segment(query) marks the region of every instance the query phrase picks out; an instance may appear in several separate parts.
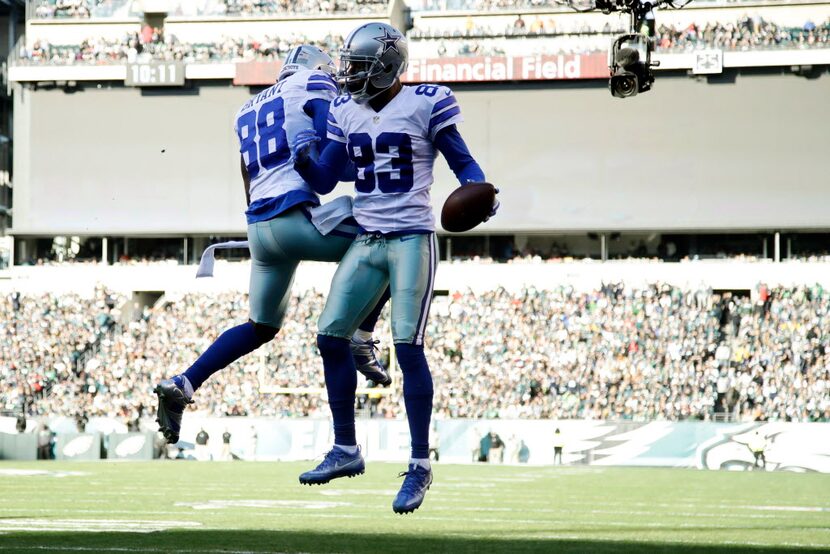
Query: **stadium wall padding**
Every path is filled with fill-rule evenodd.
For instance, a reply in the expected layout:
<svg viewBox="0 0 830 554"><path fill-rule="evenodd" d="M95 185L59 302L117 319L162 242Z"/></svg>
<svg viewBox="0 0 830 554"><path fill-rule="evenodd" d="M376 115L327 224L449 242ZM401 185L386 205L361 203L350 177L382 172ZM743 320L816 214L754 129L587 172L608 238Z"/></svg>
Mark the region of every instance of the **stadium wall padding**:
<svg viewBox="0 0 830 554"><path fill-rule="evenodd" d="M788 74L749 73L696 79L684 76L659 75L653 91L627 100L612 99L604 82L456 87L464 116L462 133L492 182L501 187L501 213L475 232L536 232L601 230L830 229L830 156L829 74L811 80ZM250 93L248 88L216 84L163 91L88 85L71 94L59 89L15 88L14 231L17 235L92 234L168 235L244 233L244 197L239 176L239 156L232 127L234 114ZM443 160L438 160L432 201L437 210L457 183ZM352 189L344 184L335 194Z"/></svg>
<svg viewBox="0 0 830 554"><path fill-rule="evenodd" d="M101 433L94 432L80 433L73 433L60 433L56 434L54 451L55 459L62 460L97 460L102 458L102 437Z"/></svg>
<svg viewBox="0 0 830 554"><path fill-rule="evenodd" d="M37 444L38 438L35 433L26 433L22 434L12 433L0 433L0 459L5 460L37 460Z"/></svg>
<svg viewBox="0 0 830 554"><path fill-rule="evenodd" d="M430 435L431 447L437 445L441 462L470 463L480 452L482 438L491 431L499 435L505 445L498 457L505 463L518 463L523 449L526 463L533 465L551 465L554 461L554 430L560 429L563 442L563 461L568 464L599 466L639 466L745 470L753 465L754 458L747 445L756 431L766 439L766 459L769 470L830 472L830 423L801 423L771 422L721 423L697 421L672 422L666 421L642 422L589 420L436 419ZM226 430L231 433L231 453L242 459L279 460L311 460L330 447L332 439L329 419L276 419L257 417L214 418L210 417L188 417L183 420L181 443L192 447L197 433L204 428L211 437L207 447L215 460L221 457L221 436ZM357 419L357 438L367 461L405 461L409 453L409 432L406 420Z"/></svg>
<svg viewBox="0 0 830 554"><path fill-rule="evenodd" d="M153 459L154 455L156 437L161 435L151 432L145 432L141 433L113 433L107 436L107 459L132 460L148 460Z"/></svg>

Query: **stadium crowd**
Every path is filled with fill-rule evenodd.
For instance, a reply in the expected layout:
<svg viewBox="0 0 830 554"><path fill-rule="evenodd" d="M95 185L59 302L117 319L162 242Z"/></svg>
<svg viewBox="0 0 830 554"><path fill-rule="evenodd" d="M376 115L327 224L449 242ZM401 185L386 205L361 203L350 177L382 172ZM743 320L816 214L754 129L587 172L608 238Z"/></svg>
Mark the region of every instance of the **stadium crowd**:
<svg viewBox="0 0 830 554"><path fill-rule="evenodd" d="M799 28L787 28L756 16L746 17L734 23L711 23L704 25L693 24L683 29L662 25L658 27L656 39L658 49L667 50L690 50L713 47L728 50L771 49L775 48L798 49L825 46L830 40L830 19L819 25L809 21Z"/></svg>
<svg viewBox="0 0 830 554"><path fill-rule="evenodd" d="M87 0L57 0L53 1L47 0L41 0L34 5L34 16L41 19L52 18L86 18L91 17L92 11L100 2L96 0L91 1Z"/></svg>
<svg viewBox="0 0 830 554"><path fill-rule="evenodd" d="M120 316L118 307L124 299L98 288L93 297L87 298L77 295L30 295L14 293L0 297L0 410L16 411L19 406L36 407L37 412L71 415L85 404L76 400L76 395L90 392L88 387L94 384L80 370L95 344L114 330Z"/></svg>
<svg viewBox="0 0 830 554"><path fill-rule="evenodd" d="M55 45L43 40L37 41L30 47L22 46L17 54L20 63L37 64L46 63L58 65L119 63L154 60L199 63L226 61L278 60L294 45L311 42L328 51L336 52L344 40L342 36L330 34L320 38L312 38L295 34L275 35L258 38L223 37L214 42L201 44L185 43L159 29L145 25L140 32L127 34L119 39L90 38L77 45ZM568 28L559 28L552 19L536 18L528 24L520 16L514 24L503 30L472 26L452 32L414 29L408 34L413 41L413 55L419 57L470 57L488 55L518 55L567 53L571 54L601 51L607 47L607 36L623 31L617 24L606 23L603 28L593 29L583 23L576 23ZM809 21L801 28L785 28L756 17L748 17L736 22L689 26L683 29L662 25L658 27L655 38L658 51L685 51L708 47L732 50L783 48L798 49L826 46L830 40L830 18L819 26ZM538 37L533 41L521 43L510 42L513 37Z"/></svg>
<svg viewBox="0 0 830 554"><path fill-rule="evenodd" d="M547 8L562 8L562 2L555 0L406 0L407 6L416 11L446 11L450 10L484 12L489 12L499 10L507 10Z"/></svg>
<svg viewBox="0 0 830 554"><path fill-rule="evenodd" d="M209 0L205 1L183 0L176 0L170 2L168 14L174 16L224 16L247 17L305 14L317 15L334 14L366 14L385 13L389 0L302 0L298 1L280 0ZM140 4L134 7L132 0L40 0L35 4L33 13L34 17L42 19L62 18L119 17L140 16L143 9Z"/></svg>
<svg viewBox="0 0 830 554"><path fill-rule="evenodd" d="M568 53L569 54L605 51L610 37L626 31L621 21L607 22L600 28L591 27L587 22L575 22L566 27L556 24L555 19L537 16L528 21L520 15L515 22L502 29L476 25L469 18L466 27L451 31L426 28L414 28L409 34L417 53L425 57L503 55L510 48L517 55ZM773 49L798 49L824 47L830 42L830 19L818 25L809 20L803 26L794 28L781 26L758 17L745 17L735 22L719 22L702 25L693 24L683 28L670 25L661 25L656 29L655 42L657 51L687 51L705 48L716 48L728 50ZM512 40L520 37L533 38L517 46Z"/></svg>
<svg viewBox="0 0 830 554"><path fill-rule="evenodd" d="M713 419L720 412L745 420L830 421L830 293L819 286L769 289L761 285L753 298L720 294L705 288L685 291L664 283L638 289L612 284L587 293L564 287L547 291L530 289L516 295L501 289L484 294L461 292L435 300L426 346L435 382L435 410L441 417L528 418L593 418L635 420ZM8 411L24 403L28 414L108 416L132 421L155 405L151 387L163 377L183 371L225 329L247 318L247 298L234 292L217 295L190 294L144 310L117 331L101 335L94 354L81 364L72 364L81 343L94 337L104 320L118 317L102 290L98 298L85 303L74 297L23 298L16 313L13 298L5 298L0 400ZM319 393L263 394L258 386L322 389L323 377L314 341L315 324L324 302L322 294L308 293L293 297L286 324L277 339L214 377L197 392L195 409L216 415L329 416L326 401ZM377 417L404 417L399 387L387 396L371 393L360 398L359 406ZM385 316L376 335L385 346L391 343Z"/></svg>
<svg viewBox="0 0 830 554"><path fill-rule="evenodd" d="M337 49L342 42L342 37L329 35L315 41L293 34L281 36L268 36L263 39L224 37L212 44L185 44L177 40L175 36L165 34L161 29L144 26L140 33L129 33L119 40L87 39L79 45L66 46L52 45L45 41L36 41L31 48L21 47L19 58L30 63L48 63L57 65L82 64L131 63L138 61L156 60L163 61L181 61L189 63L202 63L227 60L247 61L254 60L278 60L294 45L311 42L329 50Z"/></svg>
<svg viewBox="0 0 830 554"><path fill-rule="evenodd" d="M588 21L569 18L566 25L551 16L536 16L532 17L519 15L513 22L502 27L495 27L478 23L471 17L466 18L464 27L450 30L416 26L407 33L409 39L449 38L497 38L572 35L581 35L604 34L626 32L627 28L624 20L620 19L613 20L609 19L601 26L592 26Z"/></svg>

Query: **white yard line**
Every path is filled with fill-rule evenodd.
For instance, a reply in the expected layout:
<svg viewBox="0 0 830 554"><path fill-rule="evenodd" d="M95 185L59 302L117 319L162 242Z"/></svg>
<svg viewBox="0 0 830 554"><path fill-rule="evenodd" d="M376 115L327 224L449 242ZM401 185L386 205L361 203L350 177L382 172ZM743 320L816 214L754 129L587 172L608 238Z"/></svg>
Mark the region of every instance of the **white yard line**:
<svg viewBox="0 0 830 554"><path fill-rule="evenodd" d="M0 531L25 532L60 532L69 531L82 533L113 532L147 533L172 529L201 527L201 523L190 521L159 521L116 519L63 519L41 518L24 518L4 519L0 518Z"/></svg>
<svg viewBox="0 0 830 554"><path fill-rule="evenodd" d="M41 551L74 552L159 552L159 548L134 548L126 546L95 547L87 546L14 546L7 548L0 545L0 551L5 550L12 550L16 552L22 550ZM175 552L194 553L205 552L215 554L261 554L264 552L271 554L288 554L283 552L275 552L271 550L232 550L212 548L186 549L177 548Z"/></svg>
<svg viewBox="0 0 830 554"><path fill-rule="evenodd" d="M185 509L179 510L151 510L73 509L69 510L52 508L0 508L0 513L42 513L71 515L76 514L126 514L136 516L182 515L190 511L185 508L192 508L202 513L209 514L230 508L244 509L246 515L272 516L281 514L286 508L315 510L339 507L350 507L352 503L316 503L312 501L281 501L241 500L229 501L211 500L202 502L181 502L174 504ZM656 515L689 518L772 519L791 519L798 516L793 512L799 510L786 510L779 514L735 514L715 512L669 512L658 510L651 511L637 510L610 510L594 509L584 513L596 515L633 515L652 516ZM439 506L431 505L430 511L466 512L471 513L483 512L506 513L517 512L514 508L501 507ZM562 508L539 508L522 511L526 514L572 514L573 510ZM377 514L365 514L366 518L376 518ZM817 510L807 510L813 513ZM290 511L287 515L293 515Z"/></svg>

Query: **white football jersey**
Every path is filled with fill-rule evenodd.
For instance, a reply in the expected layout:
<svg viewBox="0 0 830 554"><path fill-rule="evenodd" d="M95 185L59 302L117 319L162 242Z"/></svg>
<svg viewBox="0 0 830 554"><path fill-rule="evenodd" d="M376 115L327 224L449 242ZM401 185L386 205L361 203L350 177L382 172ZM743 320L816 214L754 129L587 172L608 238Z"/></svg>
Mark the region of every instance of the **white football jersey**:
<svg viewBox="0 0 830 554"><path fill-rule="evenodd" d="M451 90L445 86L423 84L415 86L403 86L401 90L379 113L367 104L357 104L347 95L337 97L330 106L328 132L328 139L346 144L349 156L354 161L357 171L355 186L354 217L365 230L385 233L395 233L409 231L434 231L435 225L430 198L430 188L433 182L433 167L437 152L433 142L436 133L445 127L462 121L458 104Z"/></svg>
<svg viewBox="0 0 830 554"><path fill-rule="evenodd" d="M290 143L299 131L314 127L313 122L303 109L307 102L313 99L321 99L330 102L337 96L337 88L332 76L322 71L304 70L293 74L253 97L238 111L234 127L240 142L240 149L250 177L250 195L252 204L257 200L279 197L294 191L316 196L312 189L295 170L291 160Z"/></svg>

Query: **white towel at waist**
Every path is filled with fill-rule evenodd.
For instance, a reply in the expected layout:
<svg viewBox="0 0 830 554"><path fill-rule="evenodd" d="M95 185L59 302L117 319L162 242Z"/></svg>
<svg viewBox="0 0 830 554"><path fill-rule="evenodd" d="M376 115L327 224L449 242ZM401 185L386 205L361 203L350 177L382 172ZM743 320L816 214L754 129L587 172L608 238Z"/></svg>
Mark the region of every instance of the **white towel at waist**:
<svg viewBox="0 0 830 554"><path fill-rule="evenodd" d="M196 278L207 277L213 277L215 258L215 251L218 249L232 249L236 248L241 249L248 249L249 245L248 241L228 241L211 245L205 249L201 257L200 263L197 271Z"/></svg>
<svg viewBox="0 0 830 554"><path fill-rule="evenodd" d="M352 208L353 204L352 197L348 196L341 196L331 201L316 207L310 209L311 221L322 235L328 235L346 219L352 217ZM354 231L356 235L356 227L355 226Z"/></svg>

